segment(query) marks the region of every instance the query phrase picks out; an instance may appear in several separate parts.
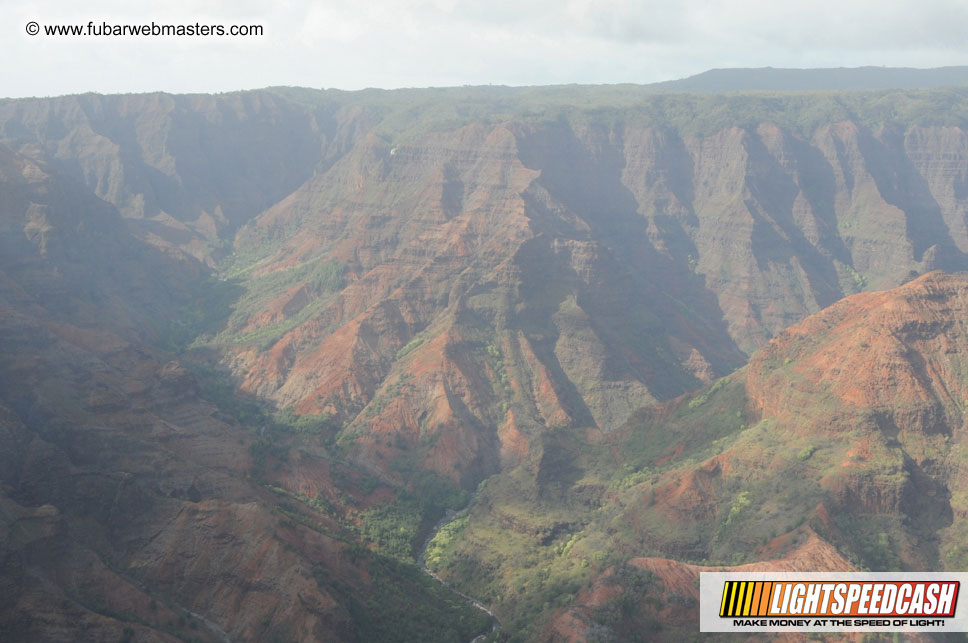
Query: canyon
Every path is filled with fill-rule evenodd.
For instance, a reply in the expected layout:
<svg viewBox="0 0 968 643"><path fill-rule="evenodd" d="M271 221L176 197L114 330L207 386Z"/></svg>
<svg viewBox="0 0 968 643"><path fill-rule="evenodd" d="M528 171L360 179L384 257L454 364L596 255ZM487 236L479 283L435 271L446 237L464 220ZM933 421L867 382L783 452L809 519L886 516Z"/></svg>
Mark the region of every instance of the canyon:
<svg viewBox="0 0 968 643"><path fill-rule="evenodd" d="M427 545L426 565L449 584L491 608L509 640L676 639L695 631L695 579L700 569L965 569L962 458L966 396L968 228L968 93L961 89L687 95L633 86L533 88L494 87L353 92L283 88L215 95L88 95L0 101L0 519L0 627L16 639L235 640L469 640L490 630L490 618L419 571L415 552L447 510L458 512Z"/></svg>

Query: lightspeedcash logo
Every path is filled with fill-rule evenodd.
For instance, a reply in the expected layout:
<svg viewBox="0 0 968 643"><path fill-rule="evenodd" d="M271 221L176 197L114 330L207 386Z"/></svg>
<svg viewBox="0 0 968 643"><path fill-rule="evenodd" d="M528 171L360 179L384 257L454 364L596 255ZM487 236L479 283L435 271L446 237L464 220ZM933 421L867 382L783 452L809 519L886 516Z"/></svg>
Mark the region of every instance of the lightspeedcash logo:
<svg viewBox="0 0 968 643"><path fill-rule="evenodd" d="M968 573L702 573L701 578L701 630L707 631L968 631L968 616L959 607L959 595L962 581L968 580Z"/></svg>

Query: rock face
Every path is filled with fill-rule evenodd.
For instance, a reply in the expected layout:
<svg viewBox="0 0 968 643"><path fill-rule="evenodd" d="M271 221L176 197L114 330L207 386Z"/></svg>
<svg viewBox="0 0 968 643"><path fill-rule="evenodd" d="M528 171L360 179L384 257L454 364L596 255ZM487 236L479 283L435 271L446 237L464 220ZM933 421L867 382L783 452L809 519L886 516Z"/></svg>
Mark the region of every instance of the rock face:
<svg viewBox="0 0 968 643"><path fill-rule="evenodd" d="M392 444L419 451L425 465L454 480L480 480L548 426L593 427L606 433L623 424L640 405L673 397L728 372L781 329L857 290L895 285L923 271L968 269L963 189L968 164L964 130L952 127L872 126L847 119L803 131L769 122L689 136L666 127L583 123L476 123L391 144L369 135L342 158L242 229L235 244L249 292L264 292L239 309L220 338L230 345L228 363L246 390L303 413L333 412L350 424L345 437L373 467L397 460ZM313 276L327 263L343 266L344 289L328 293L312 287ZM519 440L515 449L503 444L500 431L512 414ZM261 284L286 283L283 296Z"/></svg>
<svg viewBox="0 0 968 643"><path fill-rule="evenodd" d="M310 111L265 91L226 96L149 94L125 96L80 95L49 100L31 99L0 102L0 137L25 154L83 182L91 194L115 206L138 237L161 249L210 260L211 245L295 189L315 171L340 155L354 136L355 118L350 114L335 123L325 107Z"/></svg>
<svg viewBox="0 0 968 643"><path fill-rule="evenodd" d="M780 572L857 571L854 567L831 546L810 531L802 545L782 558L740 565L718 567L693 565L662 558L633 558L623 565L611 566L595 576L579 593L571 606L556 613L541 636L543 640L552 641L610 636L633 640L647 633L649 640L676 641L696 631L699 580L701 572ZM601 623L602 619L609 621L608 625Z"/></svg>
<svg viewBox="0 0 968 643"><path fill-rule="evenodd" d="M751 359L746 383L755 413L789 423L799 406L805 406L822 397L848 409L862 409L874 415L884 431L893 437L949 435L962 424L967 396L963 339L968 333L964 312L968 309L968 291L963 280L937 271L893 290L855 295L784 331ZM806 433L820 435L841 429L837 425L805 423L801 417L795 424Z"/></svg>
<svg viewBox="0 0 968 643"><path fill-rule="evenodd" d="M894 290L854 295L780 334L750 361L746 383L750 406L755 416L774 418L777 428L817 441L828 440L846 445L838 467L827 470L819 480L831 513L900 515L908 530L909 547L897 547L900 563L914 567L959 569L961 564L964 509L960 491L965 483L962 460L967 398L965 356L968 331L963 313L968 312L968 283L963 278L933 272Z"/></svg>
<svg viewBox="0 0 968 643"><path fill-rule="evenodd" d="M457 538L439 549L441 573L501 609L531 639L578 621L644 579L633 568L676 578L691 564L729 565L795 559L807 542L813 559L884 568L965 567L962 446L965 399L965 285L934 270L968 271L968 125L953 119L967 100L959 91L811 96L647 96L637 89L471 89L354 93L285 89L212 96L81 96L0 102L0 487L1 620L23 638L373 639L389 635L444 639L473 631L469 614L375 549L405 556L436 519L421 501L475 488L488 477ZM487 546L497 533L513 552L495 563ZM545 556L566 581L532 578ZM454 624L454 631L428 631L413 622ZM277 432L273 417L287 417L289 433ZM422 604L435 618L412 618Z"/></svg>
<svg viewBox="0 0 968 643"><path fill-rule="evenodd" d="M488 481L461 527L460 538L449 535L434 553L442 574L481 595L490 593L503 622L513 624L539 640L610 636L622 639L644 631L664 640L680 640L696 630L696 581L701 570L961 570L965 564L965 398L964 354L968 349L968 280L935 271L892 290L852 295L786 330L753 355L749 365L697 393L650 407L602 439L573 433L553 442L546 436L537 473L522 467ZM543 612L544 628L534 629L533 611ZM537 596L545 608L522 607Z"/></svg>
<svg viewBox="0 0 968 643"><path fill-rule="evenodd" d="M158 346L159 329L180 320L178 310L192 304L192 280L199 280L204 268L194 261L175 260L133 234L116 208L89 194L73 178L0 146L1 243L0 264L0 406L0 626L5 640L75 641L80 640L372 640L392 626L400 639L439 638L468 611L420 576L406 577L391 562L368 550L334 508L332 515L284 504L254 472L259 440L205 397L205 387L188 367ZM322 501L338 494L329 463L308 453L281 469L286 452L275 450L273 482L294 495L305 492ZM416 615L429 608L432 618L393 621L408 610Z"/></svg>

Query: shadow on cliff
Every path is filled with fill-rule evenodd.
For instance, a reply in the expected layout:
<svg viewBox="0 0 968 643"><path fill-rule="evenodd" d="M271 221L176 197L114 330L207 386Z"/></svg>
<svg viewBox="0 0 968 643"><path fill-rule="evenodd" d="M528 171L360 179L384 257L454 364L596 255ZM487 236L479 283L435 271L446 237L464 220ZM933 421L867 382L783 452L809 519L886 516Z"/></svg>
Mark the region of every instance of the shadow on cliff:
<svg viewBox="0 0 968 643"><path fill-rule="evenodd" d="M608 289L600 283L589 283L579 297L580 306L591 312L597 332L621 353L642 345L642 335L651 349L662 353L669 350L661 335L670 334L697 349L712 366L716 375L722 375L745 363L746 356L730 335L716 294L707 286L705 277L695 273L689 259L698 256L698 251L684 230L681 216L654 215L655 204L640 204L627 186L624 128L590 125L578 131L562 119L554 123L517 132L523 164L542 173L536 184L548 193L544 196L534 189L525 195L535 227L556 237L591 242L602 248L616 271L601 278L610 281ZM671 192L690 209L685 221L696 218L691 208L692 164L680 138L674 134L662 133L660 149L661 163L676 169L665 179ZM667 355L664 360L674 372L637 374L661 398L673 397L702 384ZM631 325L628 312L636 308L644 309L656 324ZM662 240L667 249L661 253L652 242L656 232L650 229L650 215L661 225Z"/></svg>

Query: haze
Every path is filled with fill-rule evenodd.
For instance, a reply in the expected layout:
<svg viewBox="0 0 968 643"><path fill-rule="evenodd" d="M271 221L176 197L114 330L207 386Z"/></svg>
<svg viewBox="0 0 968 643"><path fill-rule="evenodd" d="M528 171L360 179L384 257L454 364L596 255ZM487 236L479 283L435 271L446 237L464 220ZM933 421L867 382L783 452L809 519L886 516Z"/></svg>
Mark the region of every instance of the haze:
<svg viewBox="0 0 968 643"><path fill-rule="evenodd" d="M265 2L210 0L151 1L136 4L107 0L86 3L0 1L3 61L0 67L0 95L14 97L90 92L217 92L277 85L341 88L478 85L486 84L647 83L683 77L716 67L851 67L868 65L930 67L967 64L968 42L963 37L968 7L960 2L908 0L887 5L870 1L846 3L825 0L779 4L758 0L735 2L716 0L669 3L614 0L521 1L377 0L363 5L346 0ZM29 20L43 25L100 23L123 24L262 24L265 36L211 38L77 37L29 36L24 29Z"/></svg>

